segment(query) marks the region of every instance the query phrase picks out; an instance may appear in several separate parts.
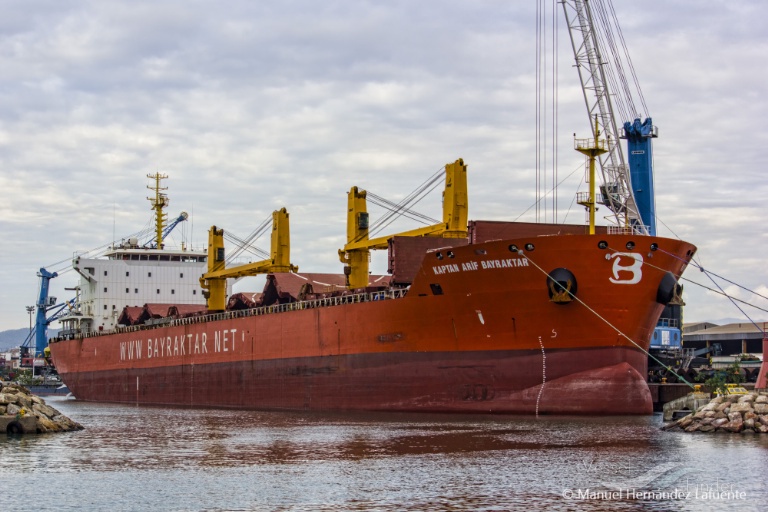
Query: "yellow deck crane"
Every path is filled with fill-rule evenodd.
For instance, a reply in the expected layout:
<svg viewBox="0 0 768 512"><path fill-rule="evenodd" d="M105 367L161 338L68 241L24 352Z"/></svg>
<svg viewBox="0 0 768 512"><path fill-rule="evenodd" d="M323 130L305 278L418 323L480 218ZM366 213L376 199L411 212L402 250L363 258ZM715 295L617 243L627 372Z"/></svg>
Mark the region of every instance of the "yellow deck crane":
<svg viewBox="0 0 768 512"><path fill-rule="evenodd" d="M369 219L366 200L366 192L353 186L348 194L347 244L338 251L341 262L345 264L344 272L347 277L347 287L351 289L367 287L369 283L369 262L370 250L388 248L388 240L396 236L459 238L467 238L468 202L466 171L467 167L461 159L445 165L445 188L443 194L443 222L426 227L386 236L369 239Z"/></svg>
<svg viewBox="0 0 768 512"><path fill-rule="evenodd" d="M207 306L210 311L223 311L226 307L226 278L237 278L267 273L296 272L299 268L290 263L290 248L289 215L284 207L272 214L271 255L270 259L229 268L225 268L224 231L213 225L209 231L208 256L208 272L201 276L200 283L207 301Z"/></svg>

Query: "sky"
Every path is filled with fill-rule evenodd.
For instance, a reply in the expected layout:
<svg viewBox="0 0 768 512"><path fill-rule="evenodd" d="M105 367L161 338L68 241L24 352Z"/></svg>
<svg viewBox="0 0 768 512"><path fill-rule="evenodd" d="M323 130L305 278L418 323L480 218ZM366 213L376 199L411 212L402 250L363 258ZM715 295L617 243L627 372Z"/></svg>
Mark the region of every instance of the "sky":
<svg viewBox="0 0 768 512"><path fill-rule="evenodd" d="M408 1L150 1L30 0L4 3L0 26L0 238L0 331L28 326L26 307L37 302L39 269L64 270L75 253L88 251L146 228L151 219L147 173L166 173L171 219L184 209L191 219L175 230L170 242L205 247L207 228L214 224L243 237L283 205L291 214L291 257L301 271L342 272L336 251L345 243L346 193L353 184L397 202L444 165L461 157L469 166L470 219L535 221L536 179L536 2L432 0ZM654 141L656 197L660 236L684 239L698 246L697 263L730 281L719 284L727 292L762 309L741 305L743 312L726 299L696 284L715 287L706 274L690 266L685 276L685 321L768 320L768 301L738 286L768 297L768 231L764 228L768 181L764 163L768 42L764 29L768 3L761 1L649 0L643 3L616 2L615 8L648 108L661 136ZM557 130L549 129L545 145L557 147L545 161L558 163L557 221L583 224L585 213L572 199L583 186L583 157L572 150L572 134L588 135L590 127L559 3L546 2L545 11L558 7ZM77 274L67 271L51 282L51 295L69 299ZM432 217L441 217L439 190L421 202L417 210ZM372 271L385 271L386 254L375 254ZM553 219L551 208L539 217ZM266 237L256 245L269 249Z"/></svg>

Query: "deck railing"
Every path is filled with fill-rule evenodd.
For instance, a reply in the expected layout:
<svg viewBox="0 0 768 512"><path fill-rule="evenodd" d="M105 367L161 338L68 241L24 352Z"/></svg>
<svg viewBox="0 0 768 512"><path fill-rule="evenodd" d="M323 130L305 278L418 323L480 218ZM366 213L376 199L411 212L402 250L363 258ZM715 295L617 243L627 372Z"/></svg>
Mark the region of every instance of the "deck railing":
<svg viewBox="0 0 768 512"><path fill-rule="evenodd" d="M407 293L408 289L395 289L383 291L353 294L264 306L256 308L232 311L182 318L155 319L151 325L138 325L118 327L110 331L94 331L77 335L60 336L51 340L53 342L67 339L96 337L118 333L123 333L150 330L163 327L188 325L230 319L274 314L300 310L330 307L349 304L398 299L404 297Z"/></svg>

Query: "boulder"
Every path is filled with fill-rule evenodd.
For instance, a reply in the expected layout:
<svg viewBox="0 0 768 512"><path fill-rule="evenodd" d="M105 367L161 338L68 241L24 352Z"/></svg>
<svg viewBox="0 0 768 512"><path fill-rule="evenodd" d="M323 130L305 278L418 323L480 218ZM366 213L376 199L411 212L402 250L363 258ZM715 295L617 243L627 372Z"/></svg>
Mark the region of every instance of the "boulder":
<svg viewBox="0 0 768 512"><path fill-rule="evenodd" d="M763 433L768 433L768 425L764 424L760 424L762 425L757 426L754 428L756 432Z"/></svg>
<svg viewBox="0 0 768 512"><path fill-rule="evenodd" d="M738 402L740 403L735 403L731 405L730 409L730 413L741 413L750 411L752 408L752 402Z"/></svg>
<svg viewBox="0 0 768 512"><path fill-rule="evenodd" d="M710 432L715 430L715 427L712 425L702 425L699 429L700 432Z"/></svg>
<svg viewBox="0 0 768 512"><path fill-rule="evenodd" d="M679 420L678 421L676 425L679 427L684 429L690 425L693 421L693 416L690 414Z"/></svg>
<svg viewBox="0 0 768 512"><path fill-rule="evenodd" d="M710 412L703 409L702 409L698 411L693 415L694 419L700 419L704 418L707 412Z"/></svg>
<svg viewBox="0 0 768 512"><path fill-rule="evenodd" d="M758 395L755 400L755 403L764 404L768 404L768 395Z"/></svg>
<svg viewBox="0 0 768 512"><path fill-rule="evenodd" d="M22 408L13 403L11 403L7 405L7 407L6 414L11 415L15 415L19 413L21 409Z"/></svg>
<svg viewBox="0 0 768 512"><path fill-rule="evenodd" d="M751 430L753 429L755 424L755 420L753 419L744 419L743 423L744 429L748 429Z"/></svg>
<svg viewBox="0 0 768 512"><path fill-rule="evenodd" d="M756 402L755 402L753 407L755 412L759 414L768 414L768 403Z"/></svg>
<svg viewBox="0 0 768 512"><path fill-rule="evenodd" d="M63 415L59 415L52 418L53 422L58 425L64 430L81 430L84 428L80 424Z"/></svg>
<svg viewBox="0 0 768 512"><path fill-rule="evenodd" d="M726 418L719 418L712 421L711 425L716 428L719 428L728 423L728 419Z"/></svg>
<svg viewBox="0 0 768 512"><path fill-rule="evenodd" d="M757 414L751 410L746 412L743 415L743 417L745 421L748 419L754 419L758 418Z"/></svg>
<svg viewBox="0 0 768 512"><path fill-rule="evenodd" d="M38 432L41 433L57 432L62 430L60 426L52 421L46 417L37 417Z"/></svg>
<svg viewBox="0 0 768 512"><path fill-rule="evenodd" d="M727 416L725 412L723 411L719 411L715 414L714 418L718 419L721 418L727 418Z"/></svg>
<svg viewBox="0 0 768 512"><path fill-rule="evenodd" d="M716 406L715 410L719 412L723 412L730 406L730 402L723 402Z"/></svg>
<svg viewBox="0 0 768 512"><path fill-rule="evenodd" d="M20 393L16 395L16 401L15 403L28 410L31 410L32 406L32 402L29 396Z"/></svg>
<svg viewBox="0 0 768 512"><path fill-rule="evenodd" d="M30 395L32 394L30 390L24 386L19 384L14 383L5 384L2 388L2 392L5 393L15 394L22 393L26 395Z"/></svg>
<svg viewBox="0 0 768 512"><path fill-rule="evenodd" d="M740 432L743 430L744 426L743 420L741 414L737 412L729 413L729 422L722 426L723 429L732 432Z"/></svg>
<svg viewBox="0 0 768 512"><path fill-rule="evenodd" d="M744 403L748 402L751 403L755 401L755 395L751 394L741 396L738 400L738 403Z"/></svg>
<svg viewBox="0 0 768 512"><path fill-rule="evenodd" d="M37 416L43 415L49 418L53 418L55 416L59 415L59 412L55 409L47 405L43 404L34 404L32 407L33 412L38 413Z"/></svg>

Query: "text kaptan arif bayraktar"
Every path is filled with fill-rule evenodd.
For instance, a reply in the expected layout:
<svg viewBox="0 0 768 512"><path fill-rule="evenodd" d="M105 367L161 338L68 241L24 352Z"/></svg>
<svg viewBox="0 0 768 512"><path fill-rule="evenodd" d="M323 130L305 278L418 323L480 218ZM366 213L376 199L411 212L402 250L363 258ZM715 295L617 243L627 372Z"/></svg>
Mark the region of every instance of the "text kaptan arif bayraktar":
<svg viewBox="0 0 768 512"><path fill-rule="evenodd" d="M120 342L120 361L130 360L158 358L201 354L234 351L236 344L236 334L239 329L214 330L213 343L209 345L210 340L207 332L174 336L148 338L144 340L133 340ZM241 332L241 341L244 341L244 333Z"/></svg>
<svg viewBox="0 0 768 512"><path fill-rule="evenodd" d="M453 273L463 271L473 271L481 269L495 269L521 267L526 267L530 265L527 259L522 259L508 258L510 259L490 260L482 260L478 263L477 261L470 261L459 264L451 263L443 265L432 266L434 273L438 274Z"/></svg>

